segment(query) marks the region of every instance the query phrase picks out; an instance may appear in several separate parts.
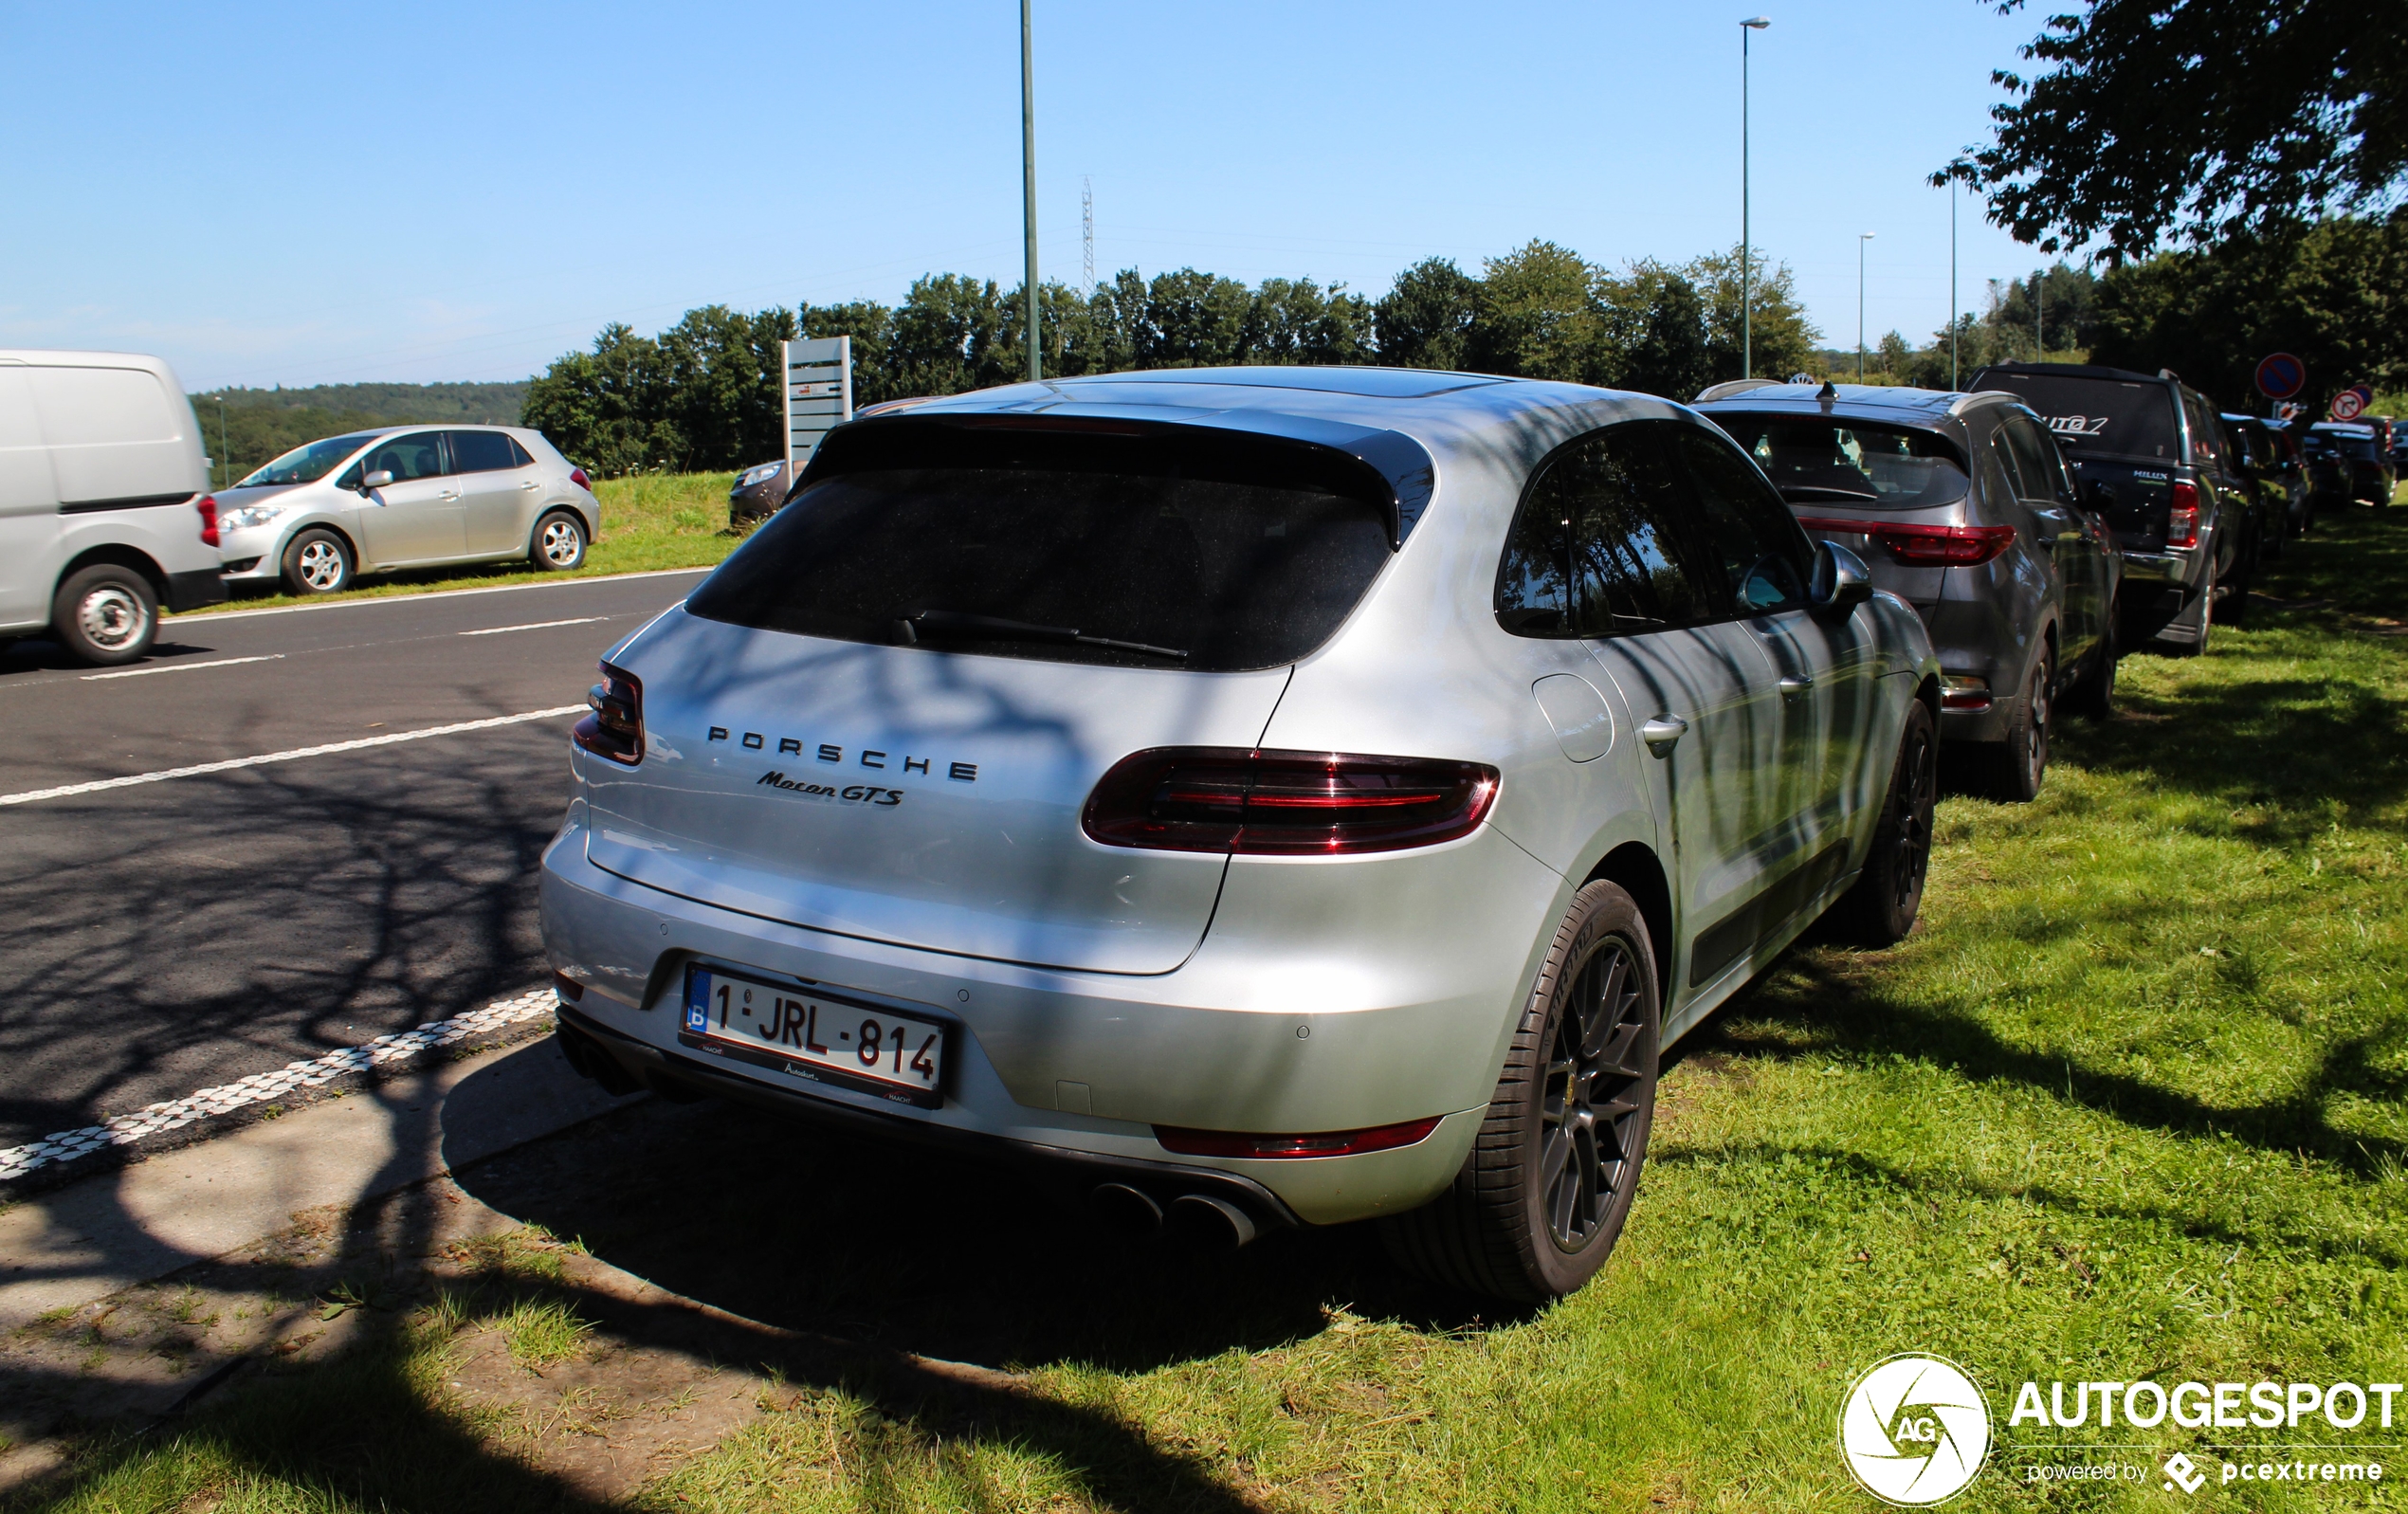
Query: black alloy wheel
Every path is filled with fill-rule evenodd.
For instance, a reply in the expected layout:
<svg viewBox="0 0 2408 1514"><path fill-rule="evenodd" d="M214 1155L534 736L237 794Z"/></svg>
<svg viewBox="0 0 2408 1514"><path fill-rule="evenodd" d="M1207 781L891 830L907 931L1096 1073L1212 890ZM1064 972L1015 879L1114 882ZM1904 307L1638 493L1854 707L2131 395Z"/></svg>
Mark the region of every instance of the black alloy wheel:
<svg viewBox="0 0 2408 1514"><path fill-rule="evenodd" d="M1381 1221L1382 1239L1399 1266L1432 1282L1507 1300L1541 1303L1578 1290L1604 1265L1624 1227L1639 1184L1653 1111L1660 1045L1660 992L1648 925L1629 892L1601 879L1580 888L1563 917L1524 1009L1472 1147L1449 1188L1426 1205Z"/></svg>
<svg viewBox="0 0 2408 1514"><path fill-rule="evenodd" d="M2052 731L2054 665L2053 653L2044 646L2028 677L2025 687L2008 713L2006 738L1997 752L1996 795L2010 802L2028 802L2036 796L2044 783Z"/></svg>
<svg viewBox="0 0 2408 1514"><path fill-rule="evenodd" d="M1555 1018L1541 1100L1540 1189L1548 1230L1559 1250L1575 1254L1593 1242L1618 1209L1627 1208L1643 1157L1651 1108L1655 1056L1653 1018L1646 1003L1631 943L1619 936L1600 940L1575 978L1562 1010Z"/></svg>
<svg viewBox="0 0 2408 1514"><path fill-rule="evenodd" d="M1893 770L1870 848L1856 884L1834 908L1843 934L1867 947L1887 947L1905 938L1914 927L1931 860L1933 815L1937 797L1938 739L1931 708L1918 698L1908 704Z"/></svg>

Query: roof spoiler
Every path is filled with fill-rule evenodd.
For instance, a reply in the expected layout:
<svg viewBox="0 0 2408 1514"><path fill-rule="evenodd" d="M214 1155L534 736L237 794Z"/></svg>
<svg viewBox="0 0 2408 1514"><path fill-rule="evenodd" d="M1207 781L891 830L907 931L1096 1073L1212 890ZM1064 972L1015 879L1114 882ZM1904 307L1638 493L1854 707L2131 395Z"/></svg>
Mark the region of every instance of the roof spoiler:
<svg viewBox="0 0 2408 1514"><path fill-rule="evenodd" d="M1699 392L1691 403L1700 404L1731 397L1765 387L1779 387L1779 381L1766 378L1748 378L1711 385Z"/></svg>

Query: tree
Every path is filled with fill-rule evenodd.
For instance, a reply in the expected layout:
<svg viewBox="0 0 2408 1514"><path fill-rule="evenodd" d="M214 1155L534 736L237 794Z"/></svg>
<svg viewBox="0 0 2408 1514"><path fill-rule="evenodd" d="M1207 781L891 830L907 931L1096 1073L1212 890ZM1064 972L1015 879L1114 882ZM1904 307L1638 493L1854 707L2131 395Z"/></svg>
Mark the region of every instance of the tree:
<svg viewBox="0 0 2408 1514"><path fill-rule="evenodd" d="M617 476L651 468L683 466L687 448L684 438L664 412L667 373L658 342L636 335L624 323L612 322L597 336L591 352L564 355L531 385L521 422L543 432L567 457L601 476Z"/></svg>
<svg viewBox="0 0 2408 1514"><path fill-rule="evenodd" d="M1805 366L1821 334L1807 319L1788 265L1768 261L1760 248L1750 254L1748 301L1750 339L1754 374L1742 374L1742 285L1739 247L1729 251L1700 256L1679 271L1704 294L1706 312L1707 358L1712 382L1755 375L1783 380Z"/></svg>
<svg viewBox="0 0 2408 1514"><path fill-rule="evenodd" d="M684 442L680 466L693 470L733 469L785 454L783 342L798 335L796 313L777 307L748 316L720 304L690 311L657 340L663 365L661 411Z"/></svg>
<svg viewBox="0 0 2408 1514"><path fill-rule="evenodd" d="M1471 329L1478 317L1479 281L1464 273L1451 260L1433 256L1404 270L1374 308L1377 347L1381 362L1396 366L1460 371L1469 364Z"/></svg>
<svg viewBox="0 0 2408 1514"><path fill-rule="evenodd" d="M1535 240L1504 257L1486 260L1469 339L1469 366L1477 371L1511 375L1593 383L1606 381L1605 319L1596 296L1596 271L1571 250L1552 242Z"/></svg>
<svg viewBox="0 0 2408 1514"><path fill-rule="evenodd" d="M2090 0L2083 13L2054 15L2020 55L2053 66L2031 81L2002 69L1992 76L2012 99L1993 108L1996 140L1932 176L1937 185L1955 175L1987 192L1991 220L2047 251L2085 246L2104 236L2111 262L2144 256L2175 234L2199 245L2240 230L2258 235L2337 210L2381 206L2408 181L2408 6L2355 0ZM2023 0L2001 0L2001 13L2021 9Z"/></svg>
<svg viewBox="0 0 2408 1514"><path fill-rule="evenodd" d="M1623 276L1600 276L1596 285L1604 313L1605 350L1596 365L1603 383L1687 402L1713 379L1704 299L1694 283L1679 271L1647 260L1633 264Z"/></svg>

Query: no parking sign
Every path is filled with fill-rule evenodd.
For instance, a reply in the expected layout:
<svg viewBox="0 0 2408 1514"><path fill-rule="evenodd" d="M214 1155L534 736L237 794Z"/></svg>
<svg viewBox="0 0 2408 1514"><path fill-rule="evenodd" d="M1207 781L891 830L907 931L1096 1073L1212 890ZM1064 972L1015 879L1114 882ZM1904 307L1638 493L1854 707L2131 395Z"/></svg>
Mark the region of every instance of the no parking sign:
<svg viewBox="0 0 2408 1514"><path fill-rule="evenodd" d="M2286 353L2275 353L2262 359L2255 372L2255 384L2261 393L2271 399L2288 400L2297 395L2305 386L2306 371L2304 362L2296 356Z"/></svg>

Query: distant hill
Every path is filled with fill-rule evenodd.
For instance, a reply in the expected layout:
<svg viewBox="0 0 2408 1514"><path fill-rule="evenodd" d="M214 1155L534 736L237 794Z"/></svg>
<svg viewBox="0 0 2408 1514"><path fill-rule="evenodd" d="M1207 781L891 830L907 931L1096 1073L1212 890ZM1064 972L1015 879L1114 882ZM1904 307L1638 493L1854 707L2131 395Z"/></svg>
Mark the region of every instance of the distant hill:
<svg viewBox="0 0 2408 1514"><path fill-rule="evenodd" d="M518 425L531 380L504 382L412 384L365 383L259 390L239 387L191 395L210 454L216 460L212 476L220 487L283 453L316 439L383 425L424 423Z"/></svg>

